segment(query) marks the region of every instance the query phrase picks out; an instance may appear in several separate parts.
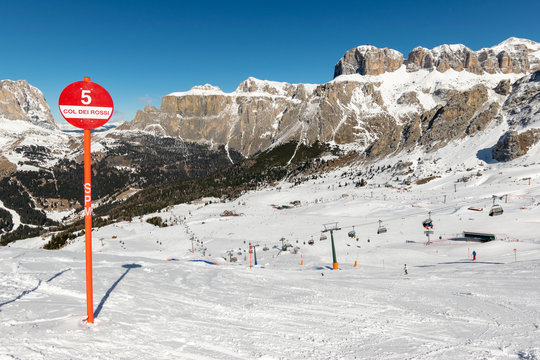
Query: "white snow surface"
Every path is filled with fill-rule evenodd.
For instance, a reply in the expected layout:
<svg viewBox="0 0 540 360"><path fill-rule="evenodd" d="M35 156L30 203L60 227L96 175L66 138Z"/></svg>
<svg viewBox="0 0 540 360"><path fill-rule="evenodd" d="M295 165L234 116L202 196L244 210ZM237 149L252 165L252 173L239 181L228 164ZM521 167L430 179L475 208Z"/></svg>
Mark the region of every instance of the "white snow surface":
<svg viewBox="0 0 540 360"><path fill-rule="evenodd" d="M222 202L212 199L170 207L160 212L93 230L94 300L95 324L86 324L84 237L78 237L59 252L39 249L50 239L37 238L18 241L0 249L0 359L418 359L538 359L540 355L540 166L537 146L524 158L505 164L491 164L477 160L476 169L467 171L466 149L457 145L446 150L455 162L438 158L438 152L413 164L416 174L440 173L442 177L406 190L378 185L390 180L386 173L374 176L366 187L355 187L342 172L358 172L361 168L344 169L296 186L286 182L245 194L234 201ZM338 222L334 238L339 271L333 271L330 232L327 240L319 240L324 223ZM485 243L463 241L462 231L494 233L498 240ZM429 246L421 224L430 211L434 226ZM502 216L488 217L493 195L505 211ZM144 220L158 215L171 226L158 228ZM249 243L257 244L257 265L250 268ZM280 250L282 239L299 248L297 253ZM382 220L389 232L377 235L378 220ZM235 263L226 262L228 249L239 260ZM468 211L469 206L480 207L483 211ZM214 265L189 260L204 260L218 263ZM240 216L221 216L227 210ZM455 181L472 174L468 182ZM277 211L278 204L291 206ZM473 250L478 254L475 262L471 258ZM346 235L355 230L356 239Z"/></svg>

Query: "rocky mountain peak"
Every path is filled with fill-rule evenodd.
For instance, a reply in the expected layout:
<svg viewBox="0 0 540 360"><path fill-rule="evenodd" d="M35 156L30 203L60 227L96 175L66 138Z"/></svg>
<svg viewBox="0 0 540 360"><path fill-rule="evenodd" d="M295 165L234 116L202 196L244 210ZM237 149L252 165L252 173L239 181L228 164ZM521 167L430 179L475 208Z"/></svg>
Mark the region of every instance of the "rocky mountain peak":
<svg viewBox="0 0 540 360"><path fill-rule="evenodd" d="M432 71L436 70L443 73L451 69L458 71L465 71L480 75L485 73L492 74L498 73L509 74L528 74L540 68L540 43L531 40L512 37L491 48L484 48L478 51L474 51L462 44L442 45L429 49L422 47L417 47L410 52L406 61L407 71L412 72L424 69ZM396 71L404 63L402 54L389 48L380 49L369 45L363 45L347 51L335 66L334 78L340 75L358 74L363 75L379 75L383 73Z"/></svg>
<svg viewBox="0 0 540 360"><path fill-rule="evenodd" d="M10 80L2 80L0 83L0 118L4 118L10 120L21 120L30 122L35 125L41 126L50 129L56 129L57 127L51 114L50 109L44 97L42 92L38 89L30 85L27 81L23 80L14 81Z"/></svg>
<svg viewBox="0 0 540 360"><path fill-rule="evenodd" d="M387 48L380 49L370 45L364 45L348 50L345 54L338 62L335 66L334 73L334 78L341 75L357 74L364 75L379 75L386 72L392 72L400 68L404 61L403 56L401 53L395 50Z"/></svg>
<svg viewBox="0 0 540 360"><path fill-rule="evenodd" d="M222 91L219 87L211 85L212 84L206 84L202 85L197 85L191 88L193 89L190 90L195 91L216 91L220 92Z"/></svg>

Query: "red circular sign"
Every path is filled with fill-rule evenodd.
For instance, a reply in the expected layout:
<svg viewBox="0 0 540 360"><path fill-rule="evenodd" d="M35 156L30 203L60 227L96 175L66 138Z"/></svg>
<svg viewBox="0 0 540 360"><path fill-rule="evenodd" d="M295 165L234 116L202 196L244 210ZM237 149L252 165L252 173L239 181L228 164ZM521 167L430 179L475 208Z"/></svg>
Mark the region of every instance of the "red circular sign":
<svg viewBox="0 0 540 360"><path fill-rule="evenodd" d="M72 83L64 88L59 98L59 107L61 115L72 125L84 129L94 129L103 125L111 118L114 108L112 97L103 87L96 83L84 80Z"/></svg>

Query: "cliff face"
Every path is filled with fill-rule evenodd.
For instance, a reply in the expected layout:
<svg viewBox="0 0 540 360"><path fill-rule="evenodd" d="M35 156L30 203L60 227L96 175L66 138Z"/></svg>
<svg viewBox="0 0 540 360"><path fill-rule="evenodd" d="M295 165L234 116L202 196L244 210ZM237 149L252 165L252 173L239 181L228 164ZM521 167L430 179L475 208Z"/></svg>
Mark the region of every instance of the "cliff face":
<svg viewBox="0 0 540 360"><path fill-rule="evenodd" d="M400 68L404 61L403 56L400 52L388 48L380 49L368 45L366 46L360 46L346 52L342 59L335 65L334 78L341 75L353 74L357 73L361 75L379 75L386 72L392 72Z"/></svg>
<svg viewBox="0 0 540 360"><path fill-rule="evenodd" d="M353 145L355 150L369 158L374 158L421 145L428 151L441 148L451 141L473 135L488 128L495 120L504 121L503 114L523 108L525 120L537 116L538 104L531 100L538 96L538 89L530 85L512 85L538 65L540 57L540 44L527 40L511 38L497 46L475 52L462 45L443 45L433 49L415 48L406 62L398 51L367 46L358 47L348 51L335 67L335 80L321 85L279 83L248 78L233 93L226 93L211 85L198 86L186 92L173 93L163 97L160 109L148 107L138 113L133 121L124 125L121 129L140 129L185 140L224 146L238 151L245 156L250 156L275 144L290 140L298 140L307 144L319 141Z"/></svg>
<svg viewBox="0 0 540 360"><path fill-rule="evenodd" d="M525 74L538 70L540 55L540 44L526 39L509 38L498 45L491 48L485 48L478 51L474 51L463 45L443 45L430 49L419 47L412 50L409 54L406 63L408 71L417 71L421 69L436 70L443 73L451 69L458 71L467 71L479 75L486 73L490 74L501 73L506 74L510 73ZM396 71L404 63L403 54L387 48L381 49L371 46L360 46L346 52L335 66L334 77L351 74L372 75L379 75L383 73Z"/></svg>
<svg viewBox="0 0 540 360"><path fill-rule="evenodd" d="M41 91L30 85L24 80L13 81L9 80L2 80L0 83L0 118L11 120L21 120L30 122L35 125L39 125L48 129L56 129L57 127L51 114L50 109Z"/></svg>

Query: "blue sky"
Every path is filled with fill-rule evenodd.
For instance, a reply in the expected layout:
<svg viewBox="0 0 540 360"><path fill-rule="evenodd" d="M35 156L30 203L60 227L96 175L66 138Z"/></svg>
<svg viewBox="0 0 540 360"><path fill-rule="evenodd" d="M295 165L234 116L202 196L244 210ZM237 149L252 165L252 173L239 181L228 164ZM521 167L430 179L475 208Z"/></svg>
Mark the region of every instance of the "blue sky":
<svg viewBox="0 0 540 360"><path fill-rule="evenodd" d="M64 87L87 76L109 90L115 103L114 121L132 120L137 110L149 103L159 107L162 96L175 91L185 91L196 85L210 83L227 92L234 91L240 82L251 76L261 79L297 83L324 83L332 79L335 64L348 49L364 44L393 48L406 55L416 46L433 47L445 43L462 43L474 50L495 45L511 36L540 41L540 1L454 1L450 2L428 1L295 1L243 1L235 2L189 1L33 1L20 0L2 3L0 70L0 79L25 80L42 90L57 122L62 120L57 109L58 96Z"/></svg>

